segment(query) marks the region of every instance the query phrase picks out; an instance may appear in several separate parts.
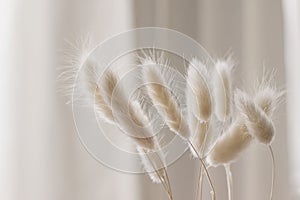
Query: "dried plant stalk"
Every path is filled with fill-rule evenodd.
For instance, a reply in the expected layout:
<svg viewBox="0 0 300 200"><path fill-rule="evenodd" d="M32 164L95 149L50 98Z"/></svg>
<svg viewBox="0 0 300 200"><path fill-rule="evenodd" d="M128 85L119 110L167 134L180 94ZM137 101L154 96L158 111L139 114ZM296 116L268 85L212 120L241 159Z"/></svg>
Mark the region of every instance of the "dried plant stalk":
<svg viewBox="0 0 300 200"><path fill-rule="evenodd" d="M203 179L204 167L203 169L202 165L200 165L199 175L198 178L198 182L196 192L196 199L198 199L202 200L203 192Z"/></svg>
<svg viewBox="0 0 300 200"><path fill-rule="evenodd" d="M172 131L188 142L188 144L192 147L204 168L210 185L212 190L212 199L215 199L216 193L215 195L215 190L205 165L202 159L193 145L189 139L189 132L187 124L183 117L180 107L176 99L172 93L165 86L167 85L164 79L164 74L168 72L164 71L159 71L163 66L155 61L148 61L152 59L146 59L148 66L144 66L144 78L147 83L147 91L149 96L156 107L160 115L165 119L166 123L170 129Z"/></svg>
<svg viewBox="0 0 300 200"><path fill-rule="evenodd" d="M190 124L189 122L191 128L190 129L191 133L194 132L190 137L190 139L189 139L197 151L200 156L203 157L204 149L205 149L205 145L207 138L207 134L209 134L209 132L208 128L210 123L208 122L202 122L202 123L194 117L189 120ZM197 154L196 153L193 149L194 148L190 147L190 150L194 158L198 158Z"/></svg>
<svg viewBox="0 0 300 200"><path fill-rule="evenodd" d="M257 85L255 89L255 93L254 102L264 111L267 116L271 117L273 114L275 110L282 101L284 93L284 91L280 90L278 90L274 83L274 77L275 73L274 71L270 72L268 72L264 71L263 74L262 79ZM269 199L271 200L273 198L273 194L275 181L275 159L271 144L268 147L272 161L272 177L271 184L270 195Z"/></svg>
<svg viewBox="0 0 300 200"><path fill-rule="evenodd" d="M213 110L219 121L226 122L224 133L220 136L212 149L205 158L209 166L215 166L223 165L226 173L228 192L228 199L232 200L232 176L230 168L230 164L250 145L254 138L268 146L272 160L272 181L270 195L271 200L273 195L275 176L275 163L274 154L271 146L275 133L275 128L271 118L278 105L282 100L283 92L277 89L273 83L274 72L264 73L261 81L255 89L255 94L252 99L244 92L236 90L233 104L232 97L232 74L233 63L230 59L226 60L218 60L215 65L217 73L213 75L214 91L214 105L210 93L210 77L205 65L196 59L192 60L188 69L186 94L187 110L187 120L183 117L182 108L178 101L176 92L168 89L169 83L174 83L172 73L162 66L163 62L162 55L158 58L154 50L152 57L146 55L142 62L143 68L143 77L146 81L147 92L158 112L164 119L170 130L188 142L194 157L201 161L198 186L202 200L202 182L203 172L205 172L212 191L212 199L216 199L216 194L206 166L202 159L207 141L211 139L211 131L208 127L215 124ZM163 154L159 151L161 147L151 125L148 115L144 111L140 99L130 100L122 87L118 87L119 78L112 70L106 70L98 84L98 64L90 53L90 38L86 37L74 45L69 42L70 48L66 54L68 65L64 68L69 68L59 76L64 82L72 82L66 90L71 90L75 88L74 82L78 69L83 70L78 74L80 87L87 98L89 104L94 106L97 116L108 123L118 125L123 131L130 133L129 137L134 141L142 163L152 182L161 184L166 191L170 200L173 198ZM233 119L233 105L240 113ZM198 189L196 197L198 199Z"/></svg>
<svg viewBox="0 0 300 200"><path fill-rule="evenodd" d="M169 196L170 200L172 200L172 194L170 185L167 173L164 162L164 158L158 152L160 147L158 142L156 138L153 134L153 131L150 125L150 121L148 117L144 112L138 99L129 101L127 96L124 91L123 87L116 87L115 82L118 82L118 77L114 77L112 73L108 77L112 77L109 83L106 84L108 99L111 99L115 114L115 119L119 125L121 129L133 135L128 136L136 143L139 154L142 162L152 181L156 183L161 183L167 192ZM113 92L108 92L112 89L115 89L114 96L112 96ZM156 168L160 167L160 169Z"/></svg>
<svg viewBox="0 0 300 200"><path fill-rule="evenodd" d="M232 175L230 167L230 164L227 164L223 167L225 168L227 183L228 196L228 200L232 200L232 183L233 185Z"/></svg>
<svg viewBox="0 0 300 200"><path fill-rule="evenodd" d="M228 199L231 200L232 196L232 176L230 168L230 164L235 161L240 154L248 147L253 139L251 135L248 132L246 125L242 123L243 122L238 120L233 122L218 140L214 147L208 156L207 159L208 164L215 167L221 165L223 165L225 169L228 189Z"/></svg>
<svg viewBox="0 0 300 200"><path fill-rule="evenodd" d="M155 136L144 138L134 138L138 145L137 149L141 158L143 164L151 179L155 183L162 183L167 192L169 196L170 200L172 200L172 193L169 180L164 161L164 156L159 152L160 146ZM150 126L150 121L144 112L139 102L134 100L129 107L130 108L129 112L132 119L136 124L144 128L149 126L148 131L154 133ZM141 139L143 140L147 139L148 143L152 144L152 148L147 149L143 148L144 144L141 144Z"/></svg>
<svg viewBox="0 0 300 200"><path fill-rule="evenodd" d="M83 71L80 75L80 83L85 86L86 96L88 96L92 103L92 99L96 109L96 112L100 118L111 124L117 124L124 130L128 131L128 130L140 135L140 137L136 137L132 135L129 136L137 144L137 149L140 154L141 160L152 181L156 183L161 183L168 194L170 200L173 199L170 185L167 173L162 156L156 152L160 148L157 139L153 136L150 129L143 129L150 124L140 105L136 100L127 105L127 97L123 91L118 90L117 97L113 95L119 80L118 76L112 71L108 69L104 72L99 85L97 82L97 63L88 59L83 66ZM113 114L113 107L116 115L115 117ZM136 127L135 124L141 126L143 127ZM151 158L149 152L151 149ZM129 109L129 113L125 112ZM160 165L160 169L156 168Z"/></svg>
<svg viewBox="0 0 300 200"><path fill-rule="evenodd" d="M138 146L137 149L143 165L151 180L155 183L161 183L163 186L168 195L170 200L173 200L173 198L170 184L167 172L166 167L159 166L163 164L164 164L162 159L163 157L164 156L157 152L149 152L149 150L144 149Z"/></svg>
<svg viewBox="0 0 300 200"><path fill-rule="evenodd" d="M190 138L191 142L197 150L200 155L202 156L204 148L203 147L205 142L207 138L207 134L210 120L212 112L212 104L211 97L209 89L208 81L209 77L208 72L205 65L198 60L197 59L193 59L190 64L188 69L187 80L186 96L187 108L187 114L188 124L190 132ZM195 153L191 147L192 156L197 157L196 153Z"/></svg>
<svg viewBox="0 0 300 200"><path fill-rule="evenodd" d="M209 122L212 112L212 103L209 89L208 82L209 75L205 65L198 60L197 59L193 59L190 64L188 69L187 78L186 98L187 106L187 112L188 124L190 132L190 140L192 144L190 146L190 150L194 158L198 158L197 154L203 157L204 145L206 142L208 131ZM202 199L202 191L203 175L204 169L202 165L200 165L199 173L199 177L196 192L196 200L200 195L200 199ZM196 148L197 152L194 151Z"/></svg>

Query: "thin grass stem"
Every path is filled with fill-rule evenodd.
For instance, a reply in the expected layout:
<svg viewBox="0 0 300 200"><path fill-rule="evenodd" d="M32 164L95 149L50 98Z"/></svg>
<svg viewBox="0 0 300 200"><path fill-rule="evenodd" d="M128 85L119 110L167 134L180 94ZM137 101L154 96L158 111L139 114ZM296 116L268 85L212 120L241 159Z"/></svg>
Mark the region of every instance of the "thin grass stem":
<svg viewBox="0 0 300 200"><path fill-rule="evenodd" d="M271 155L272 161L272 176L271 185L270 196L270 200L274 199L273 198L273 194L275 182L275 159L273 150L270 144L269 146L269 151Z"/></svg>
<svg viewBox="0 0 300 200"><path fill-rule="evenodd" d="M193 144L192 144L190 140L187 140L187 141L192 148L196 153L196 154L200 161L205 171L206 176L208 180L209 184L211 188L211 192L212 200L216 200L216 194L215 189L212 183L211 178L207 169L204 162L197 151Z"/></svg>
<svg viewBox="0 0 300 200"><path fill-rule="evenodd" d="M232 200L232 175L230 167L230 164L225 164L224 166L226 174L227 185L228 199L228 200Z"/></svg>
<svg viewBox="0 0 300 200"><path fill-rule="evenodd" d="M196 196L196 200L198 199L202 200L203 192L203 170L204 170L201 164L200 167L198 179L197 189Z"/></svg>
<svg viewBox="0 0 300 200"><path fill-rule="evenodd" d="M196 199L201 198L199 199L202 200L203 190L203 170L204 170L202 166L203 165L200 165L199 172L197 188L196 193ZM207 123L205 123L205 135L203 143L201 149L201 156L203 156L205 148L206 148L207 135L208 133L207 134L208 128ZM199 196L200 194L200 197Z"/></svg>
<svg viewBox="0 0 300 200"><path fill-rule="evenodd" d="M144 152L152 166L155 171L155 172L159 178L162 184L164 189L168 195L169 199L169 200L173 200L172 192L171 189L169 179L167 175L167 173L164 167L163 169L167 177L166 179L168 180L164 180L160 175L158 171L155 167L155 166L149 157L145 149L143 149Z"/></svg>

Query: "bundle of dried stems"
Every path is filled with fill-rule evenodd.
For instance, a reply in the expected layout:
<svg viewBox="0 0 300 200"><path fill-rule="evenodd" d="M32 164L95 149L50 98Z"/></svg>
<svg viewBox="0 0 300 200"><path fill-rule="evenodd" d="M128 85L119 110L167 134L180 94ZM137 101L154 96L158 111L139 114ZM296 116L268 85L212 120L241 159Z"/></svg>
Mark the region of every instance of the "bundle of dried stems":
<svg viewBox="0 0 300 200"><path fill-rule="evenodd" d="M208 167L224 166L227 178L228 194L228 199L232 200L232 175L229 166L249 147L252 142L257 141L269 147L273 161L270 199L272 199L275 173L275 162L271 144L275 135L275 128L271 117L281 101L283 96L282 90L277 89L274 83L274 72L268 73L263 73L263 78L258 83L251 95L239 89L235 89L232 79L233 73L233 63L231 59L223 60L217 60L214 67L210 68L202 62L195 58L191 60L187 69L185 94L186 112L182 112L185 108L178 100L178 95L174 89L174 72L170 70L169 63L164 61L161 56L156 58L155 53L151 55L144 54L140 62L142 74L148 97L171 131L187 142L193 157L200 160L199 179L196 198L202 199L202 177L204 173L208 179L211 189L212 199L216 199L216 193L208 171ZM118 75L110 68L99 74L97 60L90 55L88 47L89 40L82 40L80 45L72 45L73 51L68 51L69 69L63 72L60 78L67 82L69 90L73 88L77 69L81 71L78 76L80 86L88 104L94 107L98 117L108 123L116 125L132 139L146 171L154 183L160 183L166 191L170 200L173 198L165 161L165 156L160 152L161 147L151 123L151 114L144 109L142 97L138 96L134 99L130 99L120 84ZM219 122L223 124L221 129L216 128Z"/></svg>

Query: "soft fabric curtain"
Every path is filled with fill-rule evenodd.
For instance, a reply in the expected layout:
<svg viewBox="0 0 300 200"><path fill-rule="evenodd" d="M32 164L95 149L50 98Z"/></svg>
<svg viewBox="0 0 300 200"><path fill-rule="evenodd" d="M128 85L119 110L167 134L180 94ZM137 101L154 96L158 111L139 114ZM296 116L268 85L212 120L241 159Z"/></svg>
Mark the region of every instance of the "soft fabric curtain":
<svg viewBox="0 0 300 200"><path fill-rule="evenodd" d="M298 86L299 88L299 79L297 75L300 73L300 59L299 55L300 47L300 2L295 0L287 0L283 1L284 21L284 37L285 41L284 45L285 53L285 57L287 84L287 113L288 111L287 120L288 146L290 163L289 167L290 171L290 183L292 195L292 199L299 199L300 195L300 162L299 155L297 154L299 147L298 142L300 138L298 132L299 134L299 127L297 123L297 119L299 119L299 106L300 96Z"/></svg>

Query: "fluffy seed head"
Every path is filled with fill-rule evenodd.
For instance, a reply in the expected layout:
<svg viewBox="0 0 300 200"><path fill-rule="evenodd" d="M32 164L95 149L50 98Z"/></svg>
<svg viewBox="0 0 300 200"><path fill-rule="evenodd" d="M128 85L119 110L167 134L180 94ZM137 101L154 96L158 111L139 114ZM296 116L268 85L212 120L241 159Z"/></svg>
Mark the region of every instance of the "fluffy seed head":
<svg viewBox="0 0 300 200"><path fill-rule="evenodd" d="M107 104L103 96L102 97L103 91L102 93L101 88L97 85L95 89L95 107L98 118L99 117L105 121L112 124L114 123L114 119L112 111L111 106Z"/></svg>
<svg viewBox="0 0 300 200"><path fill-rule="evenodd" d="M67 96L71 96L73 95L73 91L76 86L76 80L78 72L82 67L83 64L86 63L86 60L95 61L89 56L92 49L92 40L90 36L91 35L85 34L84 36L76 37L70 40L66 40L63 51L63 61L61 69L60 67L61 73L58 77L58 80L62 82L62 88L60 88L61 92L65 95ZM85 91L84 84L82 85L81 96Z"/></svg>
<svg viewBox="0 0 300 200"><path fill-rule="evenodd" d="M258 82L257 86L255 88L255 92L254 101L267 115L271 117L278 106L281 103L284 93L283 91L278 89L274 83L274 72L264 72L263 75L262 80Z"/></svg>
<svg viewBox="0 0 300 200"><path fill-rule="evenodd" d="M86 61L82 67L82 71L80 71L79 76L79 80L78 84L80 84L83 90L84 91L82 91L87 98L88 102L86 102L90 105L94 105L95 110L98 117L108 123L114 124L114 120L112 111L111 106L109 101L107 101L108 92L106 91L97 83L98 75L97 69L98 65L92 58L86 60ZM109 79L105 79L102 83L106 83ZM110 73L108 70L105 74Z"/></svg>
<svg viewBox="0 0 300 200"><path fill-rule="evenodd" d="M165 83L163 74L169 72L165 71L161 71L162 66L154 62L152 64L144 67L143 76L147 84L146 89L147 87L147 92L152 101L160 115L163 117L170 130L185 139L188 137L189 133L188 127L183 117L180 106L176 98L172 92L167 88Z"/></svg>
<svg viewBox="0 0 300 200"><path fill-rule="evenodd" d="M156 148L157 141L155 141L155 137L153 135L153 131L151 126L150 125L150 121L146 115L145 114L139 102L137 101L132 101L134 102L130 102L129 109L129 113L131 120L132 121L125 126L130 126L127 128L132 130L131 134L136 132L136 136L132 136L134 141L140 146L147 149L153 150L157 149Z"/></svg>
<svg viewBox="0 0 300 200"><path fill-rule="evenodd" d="M251 134L260 142L264 144L270 144L272 141L274 137L275 129L272 121L271 120L258 105L256 105L252 99L245 93L239 90L237 90L235 94L235 101L237 108L243 117L250 134Z"/></svg>
<svg viewBox="0 0 300 200"><path fill-rule="evenodd" d="M234 121L228 128L218 140L214 147L210 153L207 158L207 161L210 166L215 166L227 164L235 161L240 154L250 145L252 138L252 137L249 133L245 124L244 124L239 121Z"/></svg>
<svg viewBox="0 0 300 200"><path fill-rule="evenodd" d="M190 65L188 71L187 80L186 103L187 101L188 112L190 112L194 114L199 120L204 122L209 121L212 111L212 106L211 97L209 89L208 82L209 76L205 65L198 60L197 59L193 59Z"/></svg>
<svg viewBox="0 0 300 200"><path fill-rule="evenodd" d="M217 60L216 65L215 63L216 72L213 77L214 89L215 111L216 115L220 121L225 121L230 115L231 110L232 92L232 76L233 62L230 60Z"/></svg>
<svg viewBox="0 0 300 200"><path fill-rule="evenodd" d="M110 106L112 103L112 99L114 91L118 83L119 79L119 78L112 70L108 69L103 74L100 81L100 85L102 89L105 94L106 101Z"/></svg>

